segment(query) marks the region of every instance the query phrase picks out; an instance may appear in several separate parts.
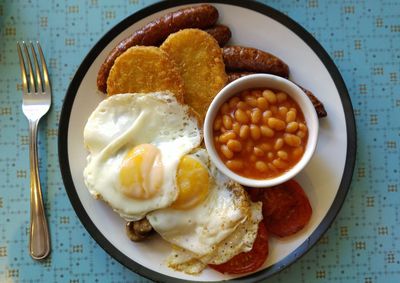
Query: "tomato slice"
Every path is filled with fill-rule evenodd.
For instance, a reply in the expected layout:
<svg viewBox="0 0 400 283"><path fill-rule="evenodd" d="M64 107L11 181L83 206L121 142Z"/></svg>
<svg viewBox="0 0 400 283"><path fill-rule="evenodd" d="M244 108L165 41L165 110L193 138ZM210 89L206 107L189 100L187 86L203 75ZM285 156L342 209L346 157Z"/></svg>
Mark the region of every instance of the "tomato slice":
<svg viewBox="0 0 400 283"><path fill-rule="evenodd" d="M214 269L222 273L233 274L240 274L247 273L255 271L262 266L266 259L268 255L268 233L265 226L262 220L259 224L256 238L254 242L251 250L247 252L243 252L235 256L228 261L222 264L216 265L210 264L209 266Z"/></svg>
<svg viewBox="0 0 400 283"><path fill-rule="evenodd" d="M285 237L294 234L303 228L310 220L312 213L312 209L308 198L301 186L295 180L290 180L282 184L271 188L254 189L252 188L248 189L250 196L253 201L261 201L263 204L263 220L268 231L272 234L281 237Z"/></svg>

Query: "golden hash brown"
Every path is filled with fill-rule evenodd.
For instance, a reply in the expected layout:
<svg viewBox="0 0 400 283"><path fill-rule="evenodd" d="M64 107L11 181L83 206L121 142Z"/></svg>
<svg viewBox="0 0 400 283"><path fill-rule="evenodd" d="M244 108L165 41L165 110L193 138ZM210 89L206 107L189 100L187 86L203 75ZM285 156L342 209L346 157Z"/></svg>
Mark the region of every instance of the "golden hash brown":
<svg viewBox="0 0 400 283"><path fill-rule="evenodd" d="M121 93L151 92L168 90L174 93L179 102L184 102L183 94L184 90L183 85L183 80L180 74L179 70L174 61L169 58L168 54L156 47L135 46L130 48L117 58L110 71L107 81L107 94L110 95Z"/></svg>
<svg viewBox="0 0 400 283"><path fill-rule="evenodd" d="M225 72L225 67L223 62L222 53L217 41L210 35L206 32L198 29L184 29L169 36L159 48L164 50L177 64L183 78L185 91L184 96L185 103L191 106L200 116L203 119L212 100L219 91L224 87L227 82L227 76Z"/></svg>

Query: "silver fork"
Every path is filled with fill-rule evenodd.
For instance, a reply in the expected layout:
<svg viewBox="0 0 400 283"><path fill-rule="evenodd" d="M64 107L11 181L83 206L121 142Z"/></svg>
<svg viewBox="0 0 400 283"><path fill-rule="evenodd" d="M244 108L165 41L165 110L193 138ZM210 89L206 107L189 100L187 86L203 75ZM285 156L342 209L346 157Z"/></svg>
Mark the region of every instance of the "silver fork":
<svg viewBox="0 0 400 283"><path fill-rule="evenodd" d="M50 240L47 222L42 197L41 185L39 175L37 151L37 128L40 120L49 110L51 103L51 88L46 64L40 44L36 42L42 68L41 72L35 50L34 45L30 42L31 51L35 72L33 70L30 55L26 44L22 41L22 45L25 55L25 61L21 48L21 44L17 41L17 47L20 64L23 90L23 97L22 110L29 122L29 148L30 170L30 240L29 244L30 254L34 259L44 259L50 252Z"/></svg>

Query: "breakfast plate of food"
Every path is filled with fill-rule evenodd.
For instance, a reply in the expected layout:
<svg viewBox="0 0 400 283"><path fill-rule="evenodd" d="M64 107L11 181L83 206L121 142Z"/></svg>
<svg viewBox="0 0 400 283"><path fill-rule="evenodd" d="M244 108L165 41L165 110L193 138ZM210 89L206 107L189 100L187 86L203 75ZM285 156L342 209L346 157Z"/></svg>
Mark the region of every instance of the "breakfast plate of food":
<svg viewBox="0 0 400 283"><path fill-rule="evenodd" d="M103 36L84 59L71 82L65 98L59 124L59 153L60 167L67 194L81 222L98 244L114 258L133 271L152 280L165 282L192 281L220 281L238 278L245 283L267 278L293 263L310 249L330 226L342 205L350 185L355 162L356 139L354 116L349 95L339 72L327 53L307 31L282 13L260 3L219 1L209 4L196 1L164 1L142 9L123 20Z"/></svg>

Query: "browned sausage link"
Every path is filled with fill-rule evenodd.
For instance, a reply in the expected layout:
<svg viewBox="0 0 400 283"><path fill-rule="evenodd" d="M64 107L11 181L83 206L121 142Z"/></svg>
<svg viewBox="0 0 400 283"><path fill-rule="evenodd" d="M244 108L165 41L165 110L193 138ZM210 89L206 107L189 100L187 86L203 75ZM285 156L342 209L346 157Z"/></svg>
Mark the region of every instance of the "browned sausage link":
<svg viewBox="0 0 400 283"><path fill-rule="evenodd" d="M152 226L146 218L136 221L131 221L126 223L126 232L128 237L133 241L140 241L146 238L153 230Z"/></svg>
<svg viewBox="0 0 400 283"><path fill-rule="evenodd" d="M311 101L317 113L318 118L322 118L327 116L327 113L322 102L310 91L297 84L295 85L299 86L302 89L309 98Z"/></svg>
<svg viewBox="0 0 400 283"><path fill-rule="evenodd" d="M313 105L319 118L327 117L327 113L322 102L310 91L297 84L295 85L299 86L302 89L309 98ZM229 72L228 74L227 72L228 78L228 83L229 83L241 77L248 75L254 74L256 73L248 72Z"/></svg>
<svg viewBox="0 0 400 283"><path fill-rule="evenodd" d="M228 74L227 72L228 79L228 83L229 83L235 80L247 75L255 74L257 73L249 72L229 72Z"/></svg>
<svg viewBox="0 0 400 283"><path fill-rule="evenodd" d="M224 61L227 71L236 71L259 72L268 73L276 75L283 77L288 78L289 74L289 69L287 65L282 60L275 56L269 53L254 48L238 46L230 46L222 48L223 52L223 57Z"/></svg>
<svg viewBox="0 0 400 283"><path fill-rule="evenodd" d="M119 43L110 53L101 66L97 78L97 86L100 91L106 92L107 80L110 70L116 58L129 48L136 45L152 46L150 45L159 46L170 34L186 28L194 28L205 29L214 25L218 18L218 12L216 8L210 5L204 4L206 5L195 6L182 9L167 14L156 20L149 23L142 28L136 31L130 36Z"/></svg>
<svg viewBox="0 0 400 283"><path fill-rule="evenodd" d="M232 35L230 30L229 27L228 27L224 25L217 25L205 30L205 31L214 37L217 41L220 47L223 47L230 39Z"/></svg>

